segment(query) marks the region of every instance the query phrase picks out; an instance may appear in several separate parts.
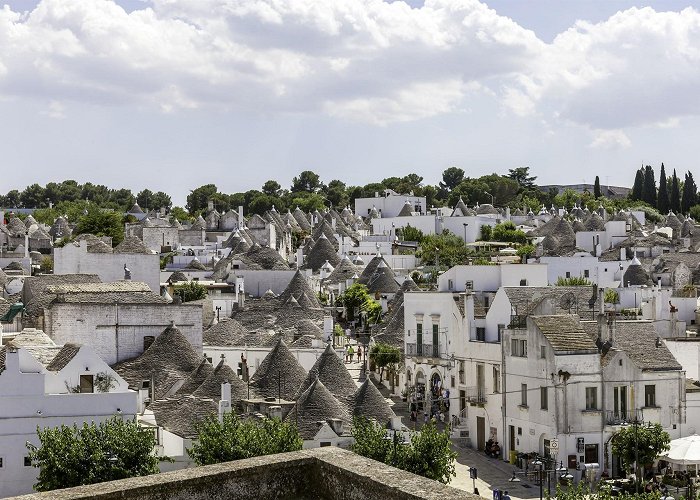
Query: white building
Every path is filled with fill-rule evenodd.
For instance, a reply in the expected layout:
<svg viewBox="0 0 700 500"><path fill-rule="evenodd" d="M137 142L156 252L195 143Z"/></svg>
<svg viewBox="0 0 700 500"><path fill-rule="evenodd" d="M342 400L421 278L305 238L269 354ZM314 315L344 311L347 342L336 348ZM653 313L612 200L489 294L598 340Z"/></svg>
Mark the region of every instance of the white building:
<svg viewBox="0 0 700 500"><path fill-rule="evenodd" d="M617 287L620 283L629 263L624 257L620 260L608 260L602 261L597 257L588 252L577 252L570 256L541 256L538 263L547 265L548 284L556 285L558 278L584 278L601 287Z"/></svg>
<svg viewBox="0 0 700 500"><path fill-rule="evenodd" d="M374 197L368 198L359 198L355 199L355 208L354 213L359 216L368 217L373 208L377 210L381 217L395 217L400 213L407 201L408 201L413 208L413 212L423 215L427 212L426 197L414 196L412 193L408 195L401 195L390 189L386 189L383 193L376 192Z"/></svg>
<svg viewBox="0 0 700 500"><path fill-rule="evenodd" d="M125 279L125 266L129 271L130 279L141 282L147 283L153 292L160 293L160 262L159 255L147 248L138 240L138 245L134 243L135 237L130 237L115 248L113 252L91 252L88 248L88 242L84 240L79 241L78 245L71 243L54 249L54 274L58 275L75 274L95 274L104 282L112 282Z"/></svg>
<svg viewBox="0 0 700 500"><path fill-rule="evenodd" d="M102 421L116 415L126 418L135 418L137 411L137 393L128 389L125 381L104 362L89 345L68 344L60 348L40 330L25 330L7 345L0 347L0 465L0 497L31 493L37 477L37 471L27 460L27 442L39 446L36 428L52 427Z"/></svg>

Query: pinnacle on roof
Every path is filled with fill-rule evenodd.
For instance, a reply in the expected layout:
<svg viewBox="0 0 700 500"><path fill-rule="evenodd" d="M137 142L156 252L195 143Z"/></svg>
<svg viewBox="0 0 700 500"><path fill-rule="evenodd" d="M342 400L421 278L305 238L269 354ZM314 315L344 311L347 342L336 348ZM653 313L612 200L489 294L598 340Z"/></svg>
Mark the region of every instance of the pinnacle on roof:
<svg viewBox="0 0 700 500"><path fill-rule="evenodd" d="M352 402L352 415L360 417L365 417L374 420L383 425L395 418L395 414L373 382L367 377L359 388L358 387L353 395Z"/></svg>
<svg viewBox="0 0 700 500"><path fill-rule="evenodd" d="M349 406L357 387L352 377L331 344L328 344L323 352L309 372L304 382L298 390L298 397L317 379L321 381L330 392L342 403Z"/></svg>
<svg viewBox="0 0 700 500"><path fill-rule="evenodd" d="M306 372L280 337L277 343L264 359L250 380L250 385L263 397L278 397L291 401L294 397L298 388L304 381L306 377Z"/></svg>
<svg viewBox="0 0 700 500"><path fill-rule="evenodd" d="M413 214L413 208L410 203L408 199L407 198L406 202L399 213L398 214L399 217L412 216Z"/></svg>
<svg viewBox="0 0 700 500"><path fill-rule="evenodd" d="M212 346L228 346L239 345L241 337L246 334L246 330L240 322L232 318L221 318L218 323L210 327L203 332L203 343Z"/></svg>
<svg viewBox="0 0 700 500"><path fill-rule="evenodd" d="M221 400L221 385L227 381L231 387L231 400L230 402L232 406L238 406L242 400L248 398L248 391L247 384L241 380L233 369L225 363L225 359L222 354L222 357L218 364L204 381L193 393L193 396L213 399L215 402ZM251 397L255 397L255 393L251 393Z"/></svg>
<svg viewBox="0 0 700 500"><path fill-rule="evenodd" d="M642 266L640 261L635 256L628 267L623 276L622 286L636 286L647 285L649 282L649 276L645 269Z"/></svg>
<svg viewBox="0 0 700 500"><path fill-rule="evenodd" d="M145 213L143 211L137 202L134 203L134 204L128 212L128 213L133 214L141 214Z"/></svg>
<svg viewBox="0 0 700 500"><path fill-rule="evenodd" d="M343 406L324 385L317 377L311 384L299 397L295 405L285 419L286 422L297 423L301 438L307 440L314 438L319 429L319 422L324 422L332 418L340 419L346 424L350 424L351 418L348 412Z"/></svg>
<svg viewBox="0 0 700 500"><path fill-rule="evenodd" d="M174 271L170 276L167 281L170 283L185 282L189 281L186 275L181 271Z"/></svg>
<svg viewBox="0 0 700 500"><path fill-rule="evenodd" d="M206 267L201 263L197 257L194 257L186 267L185 269L194 270L205 271Z"/></svg>
<svg viewBox="0 0 700 500"><path fill-rule="evenodd" d="M341 260L331 273L325 280L326 283L335 283L344 282L348 279L352 278L352 276L356 275L358 270L355 266L345 254Z"/></svg>

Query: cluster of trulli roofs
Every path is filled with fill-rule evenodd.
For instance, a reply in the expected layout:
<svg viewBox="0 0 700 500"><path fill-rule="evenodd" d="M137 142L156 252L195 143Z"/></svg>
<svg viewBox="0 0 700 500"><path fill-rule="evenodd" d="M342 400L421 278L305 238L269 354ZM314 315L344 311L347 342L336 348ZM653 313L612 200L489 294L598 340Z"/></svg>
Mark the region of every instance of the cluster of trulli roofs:
<svg viewBox="0 0 700 500"><path fill-rule="evenodd" d="M138 420L157 435L157 453L176 459L163 468L191 466L186 450L204 417L234 411L248 418L276 417L297 424L306 447L351 444L352 416L365 416L400 432L413 425L396 417L399 406L415 420L433 416L450 423L456 443L482 449L488 439L499 441L504 460L517 451L550 454L569 467L598 463L598 473L621 474L620 460L611 452L610 437L627 422L658 422L675 438L695 433L700 422L699 343L696 334L697 290L700 279L700 233L692 220L669 213L662 221L649 222L642 211L610 213L601 208L513 210L486 205L427 209L424 198L387 191L340 210L270 212L245 218L241 209L220 214L211 203L205 217L184 226L161 211L145 213L136 205L129 211L139 222L125 226L126 239L114 247L109 239L85 234L72 238L72 227L60 216L50 228L9 212L0 217L0 333L0 496L29 492L37 474L26 459L26 441L37 444L36 427L104 420L115 415ZM348 317L334 300L353 283L363 283L383 310L380 323L370 325L357 313L354 326L370 331L370 343L380 342L400 348L404 361L388 382L358 364L343 363L348 336L336 337L338 317ZM396 230L410 226L430 235L449 230L492 261L489 265L460 264L434 277L406 243L399 243ZM479 241L482 226L511 221L526 233L537 250L524 263L511 245ZM204 299L182 302L175 290L194 280L209 292ZM581 277L596 285L557 286L558 280ZM53 256L53 274L42 274L42 258Z"/></svg>

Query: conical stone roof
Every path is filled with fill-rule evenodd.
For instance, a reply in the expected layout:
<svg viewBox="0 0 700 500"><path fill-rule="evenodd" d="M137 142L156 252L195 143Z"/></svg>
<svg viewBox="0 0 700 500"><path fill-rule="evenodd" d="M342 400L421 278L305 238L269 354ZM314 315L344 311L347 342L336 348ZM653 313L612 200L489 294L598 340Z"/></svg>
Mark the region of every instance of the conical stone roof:
<svg viewBox="0 0 700 500"><path fill-rule="evenodd" d="M370 293L374 293L378 292L383 293L395 293L399 290L399 286L395 279L394 273L383 259L378 265L375 271L368 281L366 285Z"/></svg>
<svg viewBox="0 0 700 500"><path fill-rule="evenodd" d="M202 357L201 361L198 367L190 373L182 386L176 392L177 395L184 395L191 394L214 372L214 368L210 362L208 361L206 357Z"/></svg>
<svg viewBox="0 0 700 500"><path fill-rule="evenodd" d="M333 271L324 281L325 283L332 284L344 282L351 278L356 274L359 274L359 270L350 260L345 254Z"/></svg>
<svg viewBox="0 0 700 500"><path fill-rule="evenodd" d="M300 435L304 440L309 440L314 438L319 429L319 422L324 422L332 418L336 418L341 420L348 426L351 421L351 417L344 407L318 379L314 379L310 386L299 396L295 405L285 419L286 422L295 423L298 427Z"/></svg>
<svg viewBox="0 0 700 500"><path fill-rule="evenodd" d="M291 297L298 297L302 294L306 295L316 309L321 307L315 293L311 288L303 274L298 269L285 290L279 296L281 303L285 303Z"/></svg>
<svg viewBox="0 0 700 500"><path fill-rule="evenodd" d="M261 397L276 397L280 396L284 399L289 401L293 400L298 389L305 380L307 373L287 347L281 337L275 346L265 358L250 380L250 384Z"/></svg>
<svg viewBox="0 0 700 500"><path fill-rule="evenodd" d="M409 217L413 215L413 208L408 200L407 200L398 215L400 217Z"/></svg>
<svg viewBox="0 0 700 500"><path fill-rule="evenodd" d="M374 420L383 425L395 418L395 414L385 399L375 385L371 382L369 378L366 378L359 388L358 387L353 395L352 402L352 416L363 417Z"/></svg>
<svg viewBox="0 0 700 500"><path fill-rule="evenodd" d="M584 225L587 231L604 231L605 227L603 219L597 212L594 212L585 220Z"/></svg>
<svg viewBox="0 0 700 500"><path fill-rule="evenodd" d="M352 377L348 371L345 365L329 343L323 352L309 372L304 382L299 389L297 396L298 397L317 379L321 381L330 392L342 403L349 407L357 387Z"/></svg>
<svg viewBox="0 0 700 500"><path fill-rule="evenodd" d="M643 267L638 259L634 257L624 274L622 286L640 286L649 284L649 275Z"/></svg>
<svg viewBox="0 0 700 500"><path fill-rule="evenodd" d="M128 383L131 388L139 390L142 382L150 379L153 374L155 381L155 392L156 400L165 397L174 385L181 380L186 380L190 373L200 365L201 356L177 327L172 325L165 329L141 355L130 360L119 363L113 367Z"/></svg>
<svg viewBox="0 0 700 500"><path fill-rule="evenodd" d="M203 344L213 346L232 346L239 345L240 339L246 332L240 322L232 318L222 318L218 323L213 325L203 332Z"/></svg>
<svg viewBox="0 0 700 500"><path fill-rule="evenodd" d="M325 234L321 234L317 241L314 243L307 256L304 268L311 269L314 271L318 271L324 264L327 260L334 267L338 265L340 261L340 259L332 243L326 238Z"/></svg>
<svg viewBox="0 0 700 500"><path fill-rule="evenodd" d="M202 398L209 398L217 402L221 400L221 385L227 381L231 386L231 402L232 407L239 407L241 401L248 398L248 388L247 383L240 379L235 371L229 365L225 363L225 359L222 358L214 370L194 392L193 395ZM250 396L252 398L258 397L252 389Z"/></svg>

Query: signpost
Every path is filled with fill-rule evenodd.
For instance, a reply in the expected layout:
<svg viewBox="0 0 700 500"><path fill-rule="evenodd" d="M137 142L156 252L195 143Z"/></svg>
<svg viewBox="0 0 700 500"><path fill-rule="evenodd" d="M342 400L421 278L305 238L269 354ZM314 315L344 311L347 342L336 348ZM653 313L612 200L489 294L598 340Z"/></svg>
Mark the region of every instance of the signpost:
<svg viewBox="0 0 700 500"><path fill-rule="evenodd" d="M477 468L471 467L470 466L469 473L470 473L470 477L473 481L473 484L474 494L478 495L479 494L475 484L475 480L478 478L477 473Z"/></svg>

